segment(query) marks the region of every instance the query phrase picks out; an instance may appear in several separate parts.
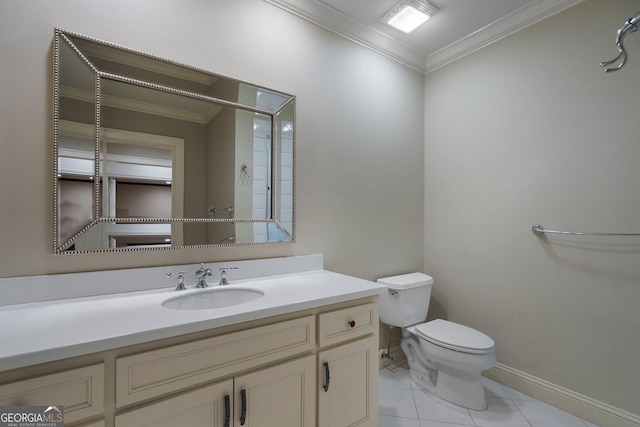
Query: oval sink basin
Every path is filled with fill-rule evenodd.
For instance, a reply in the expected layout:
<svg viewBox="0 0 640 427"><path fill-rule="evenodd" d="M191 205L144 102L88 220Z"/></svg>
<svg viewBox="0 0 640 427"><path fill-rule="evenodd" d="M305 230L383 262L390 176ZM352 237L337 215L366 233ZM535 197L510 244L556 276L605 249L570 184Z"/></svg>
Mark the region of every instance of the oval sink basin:
<svg viewBox="0 0 640 427"><path fill-rule="evenodd" d="M168 299L162 302L162 306L169 309L182 310L190 310L213 309L238 305L255 300L264 296L264 292L255 289L243 288L236 289L232 288L217 288L197 292Z"/></svg>

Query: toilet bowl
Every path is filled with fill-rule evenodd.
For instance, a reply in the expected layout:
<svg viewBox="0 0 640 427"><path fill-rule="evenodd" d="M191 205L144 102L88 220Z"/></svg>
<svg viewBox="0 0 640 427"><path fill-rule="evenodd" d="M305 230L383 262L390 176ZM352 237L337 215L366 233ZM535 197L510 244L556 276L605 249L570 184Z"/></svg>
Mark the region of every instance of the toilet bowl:
<svg viewBox="0 0 640 427"><path fill-rule="evenodd" d="M428 308L433 279L420 272L378 279L378 281L389 289L380 296L380 320L389 325L403 328L401 346L407 358L412 380L421 387L441 398L455 404L469 409L484 410L487 406L481 372L492 367L496 363L494 341L486 335L472 328L441 319L425 322Z"/></svg>

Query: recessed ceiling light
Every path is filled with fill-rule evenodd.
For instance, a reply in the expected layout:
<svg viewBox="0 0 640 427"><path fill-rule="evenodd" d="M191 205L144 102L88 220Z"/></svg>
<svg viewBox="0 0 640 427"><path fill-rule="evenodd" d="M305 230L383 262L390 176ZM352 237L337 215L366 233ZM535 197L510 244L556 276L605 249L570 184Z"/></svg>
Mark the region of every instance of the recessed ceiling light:
<svg viewBox="0 0 640 427"><path fill-rule="evenodd" d="M423 0L404 0L397 4L385 14L381 21L386 23L406 33L409 33L428 20L432 15L438 11L436 7Z"/></svg>

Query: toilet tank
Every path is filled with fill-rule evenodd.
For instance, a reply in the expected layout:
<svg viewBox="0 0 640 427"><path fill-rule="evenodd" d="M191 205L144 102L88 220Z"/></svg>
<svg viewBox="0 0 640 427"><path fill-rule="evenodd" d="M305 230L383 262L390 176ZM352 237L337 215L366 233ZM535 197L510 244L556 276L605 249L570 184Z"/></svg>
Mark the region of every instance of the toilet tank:
<svg viewBox="0 0 640 427"><path fill-rule="evenodd" d="M433 281L432 277L422 273L411 273L378 279L377 282L387 287L389 291L381 293L380 300L380 320L384 323L391 326L404 327L423 322L426 320Z"/></svg>

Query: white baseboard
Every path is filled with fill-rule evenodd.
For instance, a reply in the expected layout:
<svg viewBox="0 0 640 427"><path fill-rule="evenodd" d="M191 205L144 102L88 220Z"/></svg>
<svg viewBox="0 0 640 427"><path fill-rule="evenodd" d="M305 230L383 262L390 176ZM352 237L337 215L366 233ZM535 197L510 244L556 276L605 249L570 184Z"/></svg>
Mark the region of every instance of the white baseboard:
<svg viewBox="0 0 640 427"><path fill-rule="evenodd" d="M483 376L518 391L570 413L590 422L602 427L640 427L640 416L612 406L564 388L551 383L500 363L496 363L494 367L487 371L483 372Z"/></svg>

